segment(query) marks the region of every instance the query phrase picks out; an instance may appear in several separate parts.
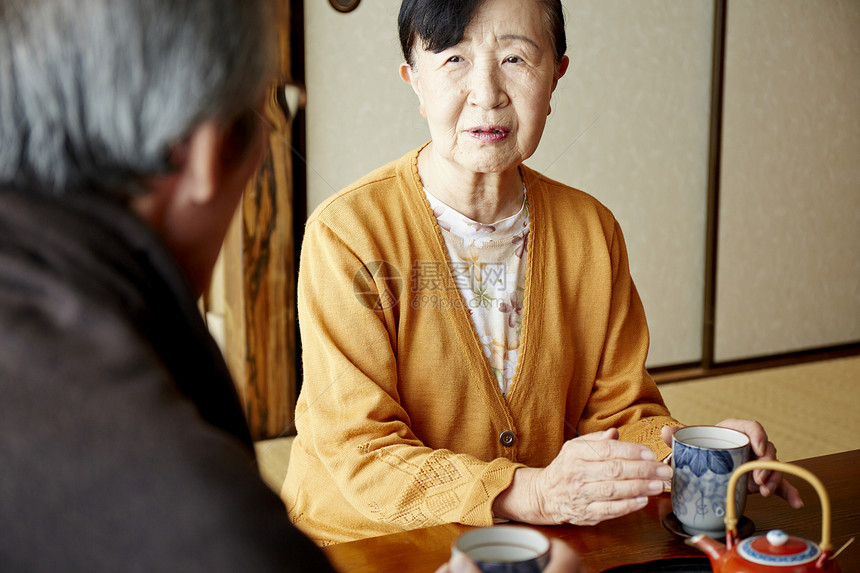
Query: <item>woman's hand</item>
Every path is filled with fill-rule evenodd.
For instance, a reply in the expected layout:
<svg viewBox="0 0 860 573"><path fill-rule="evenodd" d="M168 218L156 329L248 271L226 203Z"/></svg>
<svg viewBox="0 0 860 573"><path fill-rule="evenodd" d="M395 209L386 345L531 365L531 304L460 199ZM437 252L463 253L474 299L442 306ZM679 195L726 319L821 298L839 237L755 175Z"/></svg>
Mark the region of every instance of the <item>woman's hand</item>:
<svg viewBox="0 0 860 573"><path fill-rule="evenodd" d="M563 542L557 539L551 539L550 561L543 573L579 573L580 569L579 559L575 552ZM460 553L451 558L449 562L437 569L435 573L481 573L476 565Z"/></svg>
<svg viewBox="0 0 860 573"><path fill-rule="evenodd" d="M643 508L648 503L648 496L663 492L663 481L671 476L671 467L655 460L655 454L645 446L619 441L617 430L608 430L580 437L566 442L555 459L544 469L522 468L516 470L511 486L496 498L493 507L494 516L535 524L551 524L568 523L580 525L589 525L624 515Z"/></svg>
<svg viewBox="0 0 860 573"><path fill-rule="evenodd" d="M748 481L748 488L750 492L758 492L767 497L775 493L786 500L792 508L798 509L804 506L798 490L785 479L782 473L769 470L757 469L752 472L753 479ZM751 450L754 459L765 460L776 460L776 449L773 443L768 440L768 436L761 424L752 420L727 419L715 425L736 430L744 433L750 438ZM663 440L671 446L672 436L679 427L663 427Z"/></svg>

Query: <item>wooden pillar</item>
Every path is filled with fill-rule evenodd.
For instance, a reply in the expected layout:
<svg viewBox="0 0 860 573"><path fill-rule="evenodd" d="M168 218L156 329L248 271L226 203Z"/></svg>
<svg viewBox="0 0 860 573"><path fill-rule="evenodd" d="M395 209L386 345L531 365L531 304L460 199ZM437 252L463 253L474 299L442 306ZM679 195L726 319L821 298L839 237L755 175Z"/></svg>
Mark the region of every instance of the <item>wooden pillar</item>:
<svg viewBox="0 0 860 573"><path fill-rule="evenodd" d="M277 0L278 12L281 77L274 80L266 104L263 118L270 130L269 149L260 167L249 183L229 230L205 305L210 326L221 345L244 406L252 436L257 440L292 434L297 383L295 285L296 268L293 223L293 174L291 139L291 121L283 111L278 94L279 87L290 80L290 13L288 0Z"/></svg>

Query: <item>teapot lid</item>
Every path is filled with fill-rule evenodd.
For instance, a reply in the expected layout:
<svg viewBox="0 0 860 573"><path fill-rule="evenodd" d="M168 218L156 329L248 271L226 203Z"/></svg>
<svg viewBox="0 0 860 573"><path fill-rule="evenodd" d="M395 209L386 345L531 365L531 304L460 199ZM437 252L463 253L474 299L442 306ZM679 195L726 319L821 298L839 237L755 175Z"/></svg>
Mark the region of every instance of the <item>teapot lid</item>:
<svg viewBox="0 0 860 573"><path fill-rule="evenodd" d="M738 554L746 560L758 564L774 566L791 566L804 564L815 560L821 552L818 546L806 540L789 536L781 530L771 530L764 536L759 536L746 539L739 543L737 547Z"/></svg>

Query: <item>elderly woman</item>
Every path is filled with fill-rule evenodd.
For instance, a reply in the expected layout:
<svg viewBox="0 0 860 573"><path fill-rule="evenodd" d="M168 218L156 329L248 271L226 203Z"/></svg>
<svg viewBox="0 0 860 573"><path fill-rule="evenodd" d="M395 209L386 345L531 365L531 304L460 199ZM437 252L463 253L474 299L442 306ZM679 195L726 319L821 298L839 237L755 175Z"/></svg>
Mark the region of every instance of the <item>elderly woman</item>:
<svg viewBox="0 0 860 573"><path fill-rule="evenodd" d="M627 252L619 225L607 209L588 195L547 178L522 165L539 144L555 87L568 68L561 0L469 0L404 0L398 21L405 60L399 72L416 93L433 138L426 145L362 178L319 207L308 221L300 266L299 303L305 377L297 409L297 435L283 492L294 522L319 543L328 544L446 522L488 526L500 518L539 524L590 524L641 509L671 475L665 439L679 423L671 417L644 366L649 342L644 312L628 270ZM762 427L753 422L725 422L750 434L757 455L774 457ZM756 475L764 494L776 491L780 475Z"/></svg>

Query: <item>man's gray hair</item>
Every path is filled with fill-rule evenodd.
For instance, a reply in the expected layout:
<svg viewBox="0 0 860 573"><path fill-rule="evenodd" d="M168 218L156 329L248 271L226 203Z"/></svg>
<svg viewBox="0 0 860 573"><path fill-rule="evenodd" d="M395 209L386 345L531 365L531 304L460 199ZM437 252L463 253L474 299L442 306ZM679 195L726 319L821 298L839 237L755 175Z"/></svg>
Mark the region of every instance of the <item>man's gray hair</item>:
<svg viewBox="0 0 860 573"><path fill-rule="evenodd" d="M0 0L0 186L38 188L51 194L90 189L124 194L137 190L144 179L171 171L170 150L204 120L228 122L255 104L267 82L273 79L275 49L270 0Z"/></svg>

